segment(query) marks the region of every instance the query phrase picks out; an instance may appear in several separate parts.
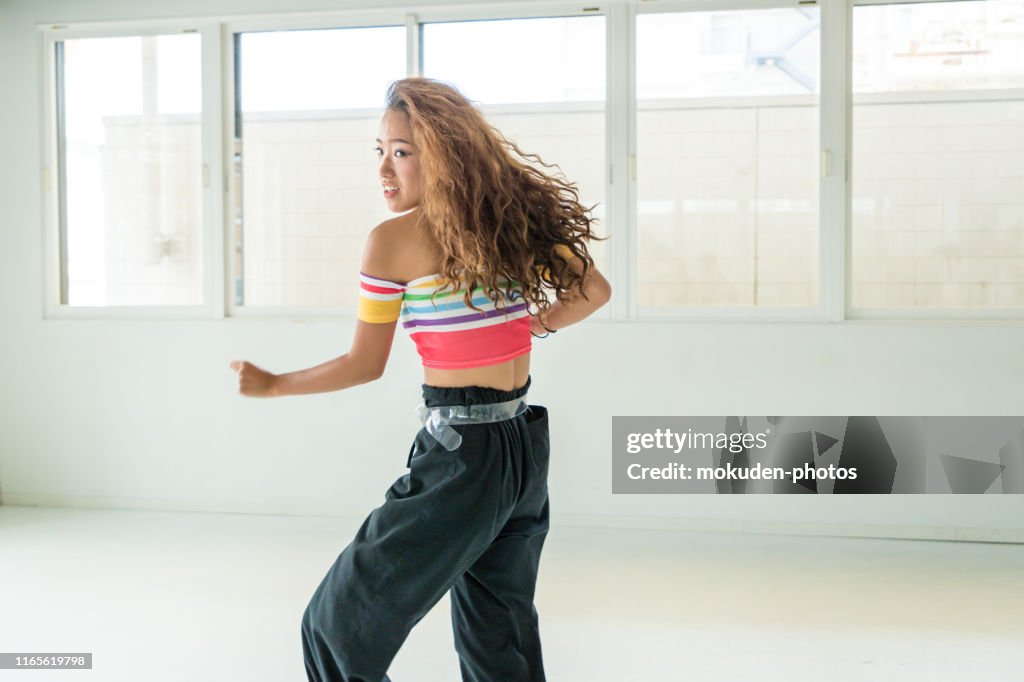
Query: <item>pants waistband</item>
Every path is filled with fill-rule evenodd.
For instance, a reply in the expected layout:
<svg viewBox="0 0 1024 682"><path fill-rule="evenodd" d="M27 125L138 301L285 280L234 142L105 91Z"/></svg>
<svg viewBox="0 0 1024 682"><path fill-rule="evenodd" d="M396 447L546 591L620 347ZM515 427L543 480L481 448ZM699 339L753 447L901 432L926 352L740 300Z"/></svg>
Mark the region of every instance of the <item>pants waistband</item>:
<svg viewBox="0 0 1024 682"><path fill-rule="evenodd" d="M506 391L494 388L477 386L459 387L439 387L423 384L422 389L423 400L426 407L435 407L457 405L478 405L507 402L525 396L531 384L532 378L528 377L524 385L510 391Z"/></svg>

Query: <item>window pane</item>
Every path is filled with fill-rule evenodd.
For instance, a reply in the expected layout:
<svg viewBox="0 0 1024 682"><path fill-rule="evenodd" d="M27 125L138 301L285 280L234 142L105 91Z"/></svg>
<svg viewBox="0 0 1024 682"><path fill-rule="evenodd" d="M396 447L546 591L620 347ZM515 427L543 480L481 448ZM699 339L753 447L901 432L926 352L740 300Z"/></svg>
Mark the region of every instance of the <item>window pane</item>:
<svg viewBox="0 0 1024 682"><path fill-rule="evenodd" d="M239 34L239 109L241 125L235 145L241 164L235 168L241 204L233 208L236 216L234 273L236 304L252 306L356 306L359 263L366 235L374 226L391 217L380 194L374 149L388 83L406 76L405 27L364 28Z"/></svg>
<svg viewBox="0 0 1024 682"><path fill-rule="evenodd" d="M66 40L58 45L58 69L62 69L63 90L57 94L63 114L63 146L66 270L67 291L60 302L76 306L154 305L202 305L201 196L201 40L198 34L175 35Z"/></svg>
<svg viewBox="0 0 1024 682"><path fill-rule="evenodd" d="M818 148L820 20L817 8L644 14L637 17L638 169L637 183L639 305L649 308L688 306L812 306L818 304Z"/></svg>
<svg viewBox="0 0 1024 682"><path fill-rule="evenodd" d="M854 23L853 86L855 92L864 93L977 89L1003 89L1024 87L1024 1L989 0L983 1L888 5L855 8Z"/></svg>
<svg viewBox="0 0 1024 682"><path fill-rule="evenodd" d="M605 138L605 17L599 16L425 24L423 31L424 76L450 82L469 98L480 104L489 121L526 152L538 154L546 163L556 163L568 179L578 185L582 205L597 206L592 213L600 222L594 226L597 235L606 236L609 231L604 222ZM606 269L606 242L593 241L589 246L599 269Z"/></svg>
<svg viewBox="0 0 1024 682"><path fill-rule="evenodd" d="M485 104L575 102L580 101L605 102L604 16L439 23L426 24L423 28L423 53L424 75L453 83L470 99Z"/></svg>
<svg viewBox="0 0 1024 682"><path fill-rule="evenodd" d="M1024 306L1024 100L1017 89L1024 87L1024 2L1018 0L859 7L854 9L854 48L852 304L862 308L994 308Z"/></svg>

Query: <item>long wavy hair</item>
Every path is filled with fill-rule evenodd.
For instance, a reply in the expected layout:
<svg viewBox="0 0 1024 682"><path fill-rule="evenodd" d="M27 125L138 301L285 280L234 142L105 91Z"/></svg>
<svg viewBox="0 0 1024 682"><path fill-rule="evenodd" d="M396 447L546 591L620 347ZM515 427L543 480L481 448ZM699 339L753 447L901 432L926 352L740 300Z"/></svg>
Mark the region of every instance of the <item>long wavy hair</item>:
<svg viewBox="0 0 1024 682"><path fill-rule="evenodd" d="M544 324L550 304L549 293L562 302L572 297L571 290L582 291L582 283L595 263L588 250L589 239L602 239L592 233L592 209L580 204L577 184L536 168L560 169L521 149L487 121L479 110L453 86L431 79L416 77L392 82L387 92L387 109L407 114L415 143L420 153L420 172L424 190L419 210L441 249L440 275L448 286L465 285L465 302L474 309L471 293L480 286L497 307L522 298ZM567 266L569 252L583 261L583 273L577 273Z"/></svg>

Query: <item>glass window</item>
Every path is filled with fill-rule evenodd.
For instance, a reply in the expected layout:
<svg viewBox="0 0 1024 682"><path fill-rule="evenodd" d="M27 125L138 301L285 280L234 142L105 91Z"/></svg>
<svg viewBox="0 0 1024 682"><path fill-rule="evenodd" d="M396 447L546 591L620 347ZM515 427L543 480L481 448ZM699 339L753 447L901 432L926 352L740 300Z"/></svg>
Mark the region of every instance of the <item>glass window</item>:
<svg viewBox="0 0 1024 682"><path fill-rule="evenodd" d="M423 26L423 67L425 76L450 82L469 98L485 105L517 103L596 102L603 104L605 97L605 21L603 16L430 23Z"/></svg>
<svg viewBox="0 0 1024 682"><path fill-rule="evenodd" d="M423 30L423 75L451 83L481 107L489 121L526 152L538 154L546 163L556 163L567 178L578 185L582 205L597 205L592 214L600 221L594 227L597 234L604 237L610 233L604 222L605 167L605 17L589 16L424 24ZM593 241L590 248L598 267L605 270L607 241Z"/></svg>
<svg viewBox="0 0 1024 682"><path fill-rule="evenodd" d="M201 230L202 219L201 94L201 39L198 33L139 37L70 39L57 43L59 161L61 165L62 239L61 303L72 306L195 305L203 304Z"/></svg>
<svg viewBox="0 0 1024 682"><path fill-rule="evenodd" d="M358 270L366 234L379 223L391 217L380 194L374 149L388 84L406 76L406 32L404 26L340 29L239 33L236 66L235 194L232 267L236 305L256 306L355 307L357 299Z"/></svg>
<svg viewBox="0 0 1024 682"><path fill-rule="evenodd" d="M1024 306L1024 97L1024 1L986 1L859 7L854 8L852 305L859 308L960 308L989 309Z"/></svg>
<svg viewBox="0 0 1024 682"><path fill-rule="evenodd" d="M813 306L818 304L819 258L818 192L820 17L817 8L642 14L636 20L637 68L637 226L639 305L648 309L693 306Z"/></svg>

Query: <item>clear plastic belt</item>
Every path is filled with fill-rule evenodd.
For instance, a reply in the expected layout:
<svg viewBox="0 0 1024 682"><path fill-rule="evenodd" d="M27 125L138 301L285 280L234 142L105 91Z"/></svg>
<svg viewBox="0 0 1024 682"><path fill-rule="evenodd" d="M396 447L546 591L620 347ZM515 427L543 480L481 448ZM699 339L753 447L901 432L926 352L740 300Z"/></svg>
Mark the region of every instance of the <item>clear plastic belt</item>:
<svg viewBox="0 0 1024 682"><path fill-rule="evenodd" d="M457 425L499 422L514 418L526 412L528 408L525 394L521 397L507 402L476 405L463 405L432 407L428 408L423 402L416 408L416 414L429 434L449 451L457 449L461 444L463 436L450 426Z"/></svg>

